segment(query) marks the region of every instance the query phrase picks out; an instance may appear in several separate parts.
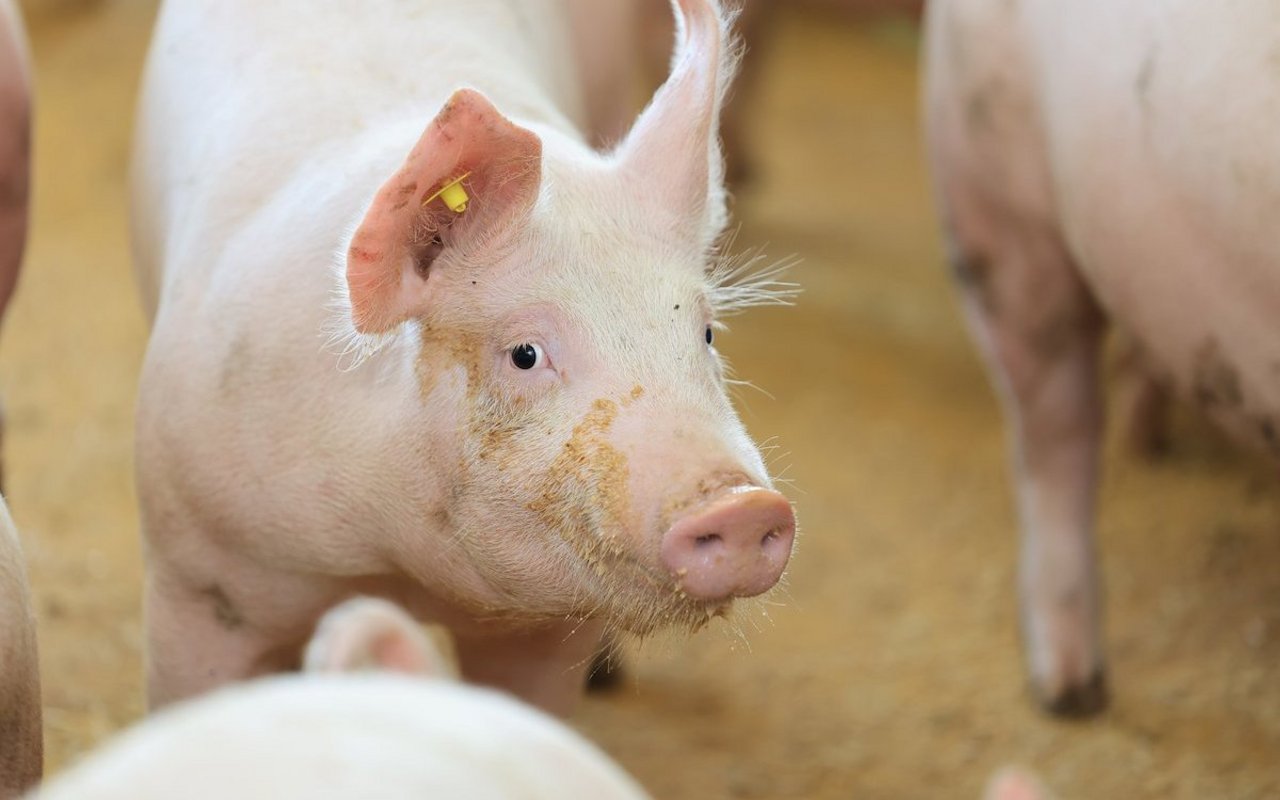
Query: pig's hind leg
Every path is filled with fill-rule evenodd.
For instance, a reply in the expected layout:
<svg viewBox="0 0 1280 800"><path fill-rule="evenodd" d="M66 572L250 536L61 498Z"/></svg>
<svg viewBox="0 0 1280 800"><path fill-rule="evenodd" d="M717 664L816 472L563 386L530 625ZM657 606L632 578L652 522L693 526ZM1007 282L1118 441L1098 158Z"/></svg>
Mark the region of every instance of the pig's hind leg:
<svg viewBox="0 0 1280 800"><path fill-rule="evenodd" d="M1093 535L1103 414L1099 375L1103 319L1060 243L1052 233L1030 234L1023 231L978 250L961 242L953 250L952 263L972 332L984 355L1003 405L1011 442L1022 535L1019 574L1023 635L1033 686L1041 702L1054 713L1071 716L1093 714L1107 704L1100 630L1100 597Z"/></svg>
<svg viewBox="0 0 1280 800"><path fill-rule="evenodd" d="M1107 703L1099 624L1100 600L1093 534L1103 411L1099 373L1104 321L1061 236L1054 184L1034 86L1027 81L1033 59L1019 36L1015 7L992 0L940 0L927 6L925 88L930 157L949 242L949 259L972 333L984 355L1004 409L1011 445L1022 536L1019 572L1022 628L1033 688L1046 708L1063 715L1091 715Z"/></svg>

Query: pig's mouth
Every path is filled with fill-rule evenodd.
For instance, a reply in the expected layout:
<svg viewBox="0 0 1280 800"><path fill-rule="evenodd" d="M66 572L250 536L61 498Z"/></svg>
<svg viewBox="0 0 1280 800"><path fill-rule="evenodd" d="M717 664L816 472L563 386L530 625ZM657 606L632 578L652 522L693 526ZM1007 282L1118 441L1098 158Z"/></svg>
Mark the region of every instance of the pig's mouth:
<svg viewBox="0 0 1280 800"><path fill-rule="evenodd" d="M734 598L704 599L691 596L683 590L678 579L651 559L620 545L583 546L579 537L561 536L557 537L564 550L563 556L577 574L579 584L585 586L584 601L579 611L580 615L604 619L609 625L637 635L645 635L664 629L699 630L715 617L728 615ZM589 523L583 526L598 532L595 542L618 542L622 535Z"/></svg>

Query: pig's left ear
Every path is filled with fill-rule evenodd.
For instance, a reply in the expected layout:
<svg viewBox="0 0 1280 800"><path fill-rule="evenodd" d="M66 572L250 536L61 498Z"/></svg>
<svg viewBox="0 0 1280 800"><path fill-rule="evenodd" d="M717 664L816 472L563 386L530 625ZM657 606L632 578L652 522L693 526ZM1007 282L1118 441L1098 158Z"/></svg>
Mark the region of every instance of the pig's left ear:
<svg viewBox="0 0 1280 800"><path fill-rule="evenodd" d="M381 186L350 242L346 256L346 282L354 328L362 334L382 334L425 311L431 265L452 249L465 249L482 237L487 241L524 220L536 201L541 178L541 140L533 133L509 121L477 90L457 90L426 129L401 168ZM464 211L453 211L437 194L445 185L466 174L460 185L470 198Z"/></svg>
<svg viewBox="0 0 1280 800"><path fill-rule="evenodd" d="M445 655L430 641L414 619L396 605L376 598L358 597L343 603L326 613L322 618L304 654L303 667L305 672L335 672L348 673L366 670L392 671L428 677L448 678L452 676L452 670Z"/></svg>
<svg viewBox="0 0 1280 800"><path fill-rule="evenodd" d="M729 29L730 19L717 0L671 0L676 19L676 43L670 76L656 94L618 150L624 171L636 185L650 188L656 193L650 198L664 224L694 238L701 247L708 250L728 223L723 161L718 134L720 109L737 61Z"/></svg>

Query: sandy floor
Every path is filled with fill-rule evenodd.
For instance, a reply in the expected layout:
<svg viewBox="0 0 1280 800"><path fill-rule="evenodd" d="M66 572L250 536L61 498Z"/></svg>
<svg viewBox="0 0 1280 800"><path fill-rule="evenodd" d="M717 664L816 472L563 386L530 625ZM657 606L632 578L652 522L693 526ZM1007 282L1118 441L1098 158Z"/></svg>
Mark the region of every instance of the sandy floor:
<svg viewBox="0 0 1280 800"><path fill-rule="evenodd" d="M1280 797L1280 498L1272 469L1236 455L1193 422L1180 419L1173 453L1154 465L1127 457L1112 436L1100 525L1108 594L1114 707L1097 722L1067 724L1045 719L1027 703L1018 655L1012 592L1013 536L999 415L954 310L942 269L919 157L913 35L905 26L850 27L830 19L784 16L754 110L761 178L738 202L743 242L806 258L794 275L808 290L799 307L743 317L723 340L740 373L771 391L740 397L751 429L776 443L775 464L792 483L804 530L786 590L773 605L740 615L741 638L722 625L685 643L653 642L634 654L622 689L590 700L577 722L661 798L975 797L987 772L1008 760L1033 764L1065 798ZM40 615L49 769L54 771L141 713L140 557L131 471L131 411L145 334L129 266L123 191L133 93L153 4L139 0L33 0L28 6L39 75L37 202L30 258L0 346L0 376L10 421L6 449L10 500L28 550Z"/></svg>

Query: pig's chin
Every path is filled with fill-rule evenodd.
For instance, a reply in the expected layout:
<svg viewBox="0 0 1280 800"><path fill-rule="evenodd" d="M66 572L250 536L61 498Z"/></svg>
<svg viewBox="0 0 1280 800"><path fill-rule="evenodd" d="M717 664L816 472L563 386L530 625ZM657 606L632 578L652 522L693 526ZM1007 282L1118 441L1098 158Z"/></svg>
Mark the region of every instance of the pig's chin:
<svg viewBox="0 0 1280 800"><path fill-rule="evenodd" d="M728 615L732 607L732 600L713 602L697 601L683 597L674 602L658 602L646 608L627 608L605 613L604 617L607 623L631 634L642 636L668 630L692 633L704 627L714 618Z"/></svg>
<svg viewBox="0 0 1280 800"><path fill-rule="evenodd" d="M732 607L732 599L706 601L689 597L669 578L659 576L630 559L599 569L585 561L579 563L579 573L588 585L587 595L596 598L591 607L578 610L581 615L601 619L610 627L642 636L666 630L681 632L694 632L704 627L715 617L727 616Z"/></svg>

